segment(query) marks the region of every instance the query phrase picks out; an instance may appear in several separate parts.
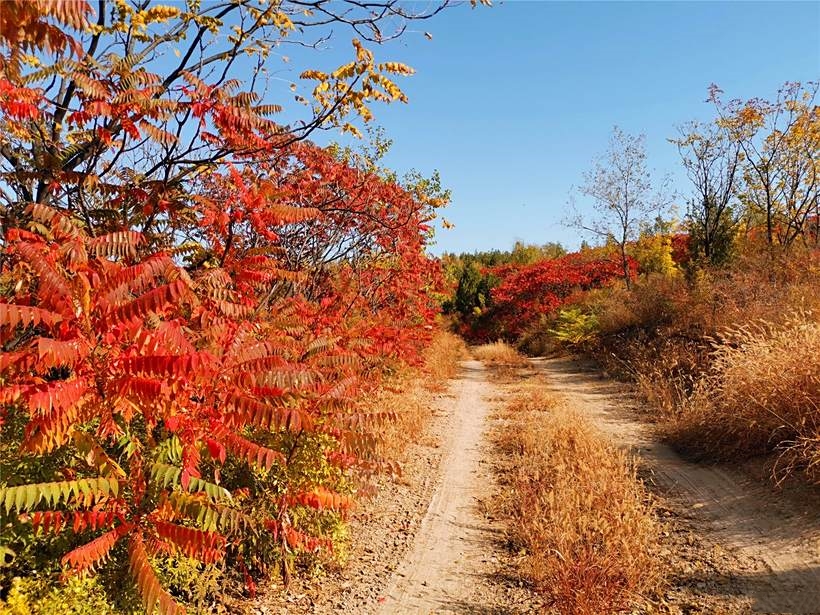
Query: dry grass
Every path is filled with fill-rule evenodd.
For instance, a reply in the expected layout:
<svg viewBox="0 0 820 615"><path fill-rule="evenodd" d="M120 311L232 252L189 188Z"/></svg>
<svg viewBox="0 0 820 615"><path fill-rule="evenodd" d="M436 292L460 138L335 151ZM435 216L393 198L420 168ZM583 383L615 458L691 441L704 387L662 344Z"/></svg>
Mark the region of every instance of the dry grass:
<svg viewBox="0 0 820 615"><path fill-rule="evenodd" d="M590 291L580 296L578 304L596 315L599 325L599 334L607 350L619 351L623 342L657 343L659 353L668 354L672 345L686 345L691 342L702 342L705 337L716 336L728 328L759 320L781 324L795 311L820 311L820 263L802 256L794 257L771 262L759 258L744 260L725 270L700 270L687 279L682 276L667 277L655 274L641 277L630 290L618 286ZM708 361L707 357L700 355L693 358L702 364Z"/></svg>
<svg viewBox="0 0 820 615"><path fill-rule="evenodd" d="M460 361L468 357L468 350L462 338L450 332L440 331L425 352L424 359L424 371L429 376L428 385L435 390L439 390L443 388L447 381L455 376L458 370Z"/></svg>
<svg viewBox="0 0 820 615"><path fill-rule="evenodd" d="M820 261L818 252L806 251L769 260L765 254L744 255L732 268L706 276L698 285L698 302L709 305L712 319L712 329L716 331L754 321L763 320L774 323L783 324L794 311L811 311L817 313L820 307Z"/></svg>
<svg viewBox="0 0 820 615"><path fill-rule="evenodd" d="M814 480L820 480L820 439L817 384L820 373L816 326L805 317L796 322L792 314L820 314L820 261L809 253L771 259L761 254L743 255L727 269L697 272L691 279L650 276L639 280L630 292L622 288L611 288L585 293L580 304L597 315L601 331L592 353L610 372L633 379L655 417L665 424L671 443L701 454L727 460L781 451L779 469L805 468Z"/></svg>
<svg viewBox="0 0 820 615"><path fill-rule="evenodd" d="M491 369L491 378L496 381L510 381L516 378L520 371L531 367L529 361L513 347L502 341L471 347L470 352L474 358L481 361Z"/></svg>
<svg viewBox="0 0 820 615"><path fill-rule="evenodd" d="M509 521L513 546L525 553L523 572L536 589L546 594L555 610L563 615L594 615L619 612L633 608L655 594L663 583L657 552L660 532L647 493L636 476L634 462L584 423L583 419L545 392L541 385L517 394L502 412L506 425L495 432L495 444L506 462L502 478L506 483L499 507Z"/></svg>
<svg viewBox="0 0 820 615"><path fill-rule="evenodd" d="M510 345L502 341L495 342L476 346L471 348L471 352L473 357L492 366L515 367L522 367L528 364L528 360L524 357Z"/></svg>
<svg viewBox="0 0 820 615"><path fill-rule="evenodd" d="M782 469L802 468L816 481L820 481L820 337L820 322L806 313L795 316L780 326L766 323L735 328L725 333L713 356L711 368L697 384L693 394L682 404L671 425L675 439L695 449L723 458L733 459L781 451Z"/></svg>
<svg viewBox="0 0 820 615"><path fill-rule="evenodd" d="M645 362L639 369L635 370L634 378L638 393L646 403L645 407L650 408L655 418L666 421L677 415L678 410L688 397L688 392L691 387L692 377L688 374L673 373L669 362Z"/></svg>

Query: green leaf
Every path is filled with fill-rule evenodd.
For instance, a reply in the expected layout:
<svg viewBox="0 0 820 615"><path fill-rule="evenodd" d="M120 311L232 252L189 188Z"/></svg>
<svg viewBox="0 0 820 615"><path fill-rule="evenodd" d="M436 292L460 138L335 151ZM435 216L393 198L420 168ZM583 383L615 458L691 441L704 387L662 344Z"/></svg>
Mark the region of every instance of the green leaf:
<svg viewBox="0 0 820 615"><path fill-rule="evenodd" d="M166 470L164 474L162 484L164 488L170 485L177 485L179 482L181 471L180 469L175 467L169 466Z"/></svg>
<svg viewBox="0 0 820 615"><path fill-rule="evenodd" d="M25 486L25 506L26 510L30 510L40 501L41 497L41 493L37 485L31 484Z"/></svg>
<svg viewBox="0 0 820 615"><path fill-rule="evenodd" d="M7 515L13 510L20 512L33 509L42 502L53 508L57 504L69 502L72 496L81 496L93 501L98 501L100 497L118 493L118 484L116 480L102 477L94 477L96 478L31 484L0 488L0 499Z"/></svg>
<svg viewBox="0 0 820 615"><path fill-rule="evenodd" d="M106 496L110 495L111 490L110 487L110 483L107 478L97 478L98 486L98 491L101 492Z"/></svg>
<svg viewBox="0 0 820 615"><path fill-rule="evenodd" d="M13 507L15 496L13 489L6 489L5 492L4 502L4 506L6 514L10 513Z"/></svg>
<svg viewBox="0 0 820 615"><path fill-rule="evenodd" d="M59 492L52 492L52 499L53 501L49 503L56 506L58 500L67 501L73 492L76 487L74 484L74 481L67 481L59 484Z"/></svg>
<svg viewBox="0 0 820 615"><path fill-rule="evenodd" d="M88 496L91 492L91 488L86 479L81 479L76 482L76 488L79 494L80 492L84 496Z"/></svg>
<svg viewBox="0 0 820 615"><path fill-rule="evenodd" d="M16 487L16 492L14 504L17 511L24 510L24 506L26 498L26 491L25 486L21 487Z"/></svg>

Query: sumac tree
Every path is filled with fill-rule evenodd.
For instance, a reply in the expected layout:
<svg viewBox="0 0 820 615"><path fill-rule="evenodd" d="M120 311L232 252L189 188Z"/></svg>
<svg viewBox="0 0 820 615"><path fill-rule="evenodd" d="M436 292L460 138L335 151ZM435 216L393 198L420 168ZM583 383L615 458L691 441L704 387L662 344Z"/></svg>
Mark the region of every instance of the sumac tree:
<svg viewBox="0 0 820 615"><path fill-rule="evenodd" d="M426 256L431 221L444 196L434 181L400 181L372 164L359 164L303 140L312 130L332 124L353 131L352 116L369 117L368 102L404 99L389 75L410 73L401 63L378 63L362 42L401 33L405 20L434 14L410 15L397 3L193 2L163 6L147 2L5 2L0 13L0 191L2 227L0 265L0 411L2 451L17 449L15 459L1 459L0 497L5 549L20 549L15 540L26 534L70 536L61 560L65 572L92 573L111 559L129 570L147 611L181 612L182 608L156 573L157 558L171 556L230 564L249 579L276 563L288 577L294 553L333 547L314 525L299 523L309 510L342 516L351 505L355 476L393 467L379 452L379 426L391 417L361 411L360 401L375 389L387 364L414 361L430 336L440 279L437 263ZM311 29L320 37L329 24L344 24L358 32L351 62L328 74L308 70L301 76L314 83L305 121L284 126L272 119L281 110L264 95L263 65L289 43L309 44Z"/></svg>

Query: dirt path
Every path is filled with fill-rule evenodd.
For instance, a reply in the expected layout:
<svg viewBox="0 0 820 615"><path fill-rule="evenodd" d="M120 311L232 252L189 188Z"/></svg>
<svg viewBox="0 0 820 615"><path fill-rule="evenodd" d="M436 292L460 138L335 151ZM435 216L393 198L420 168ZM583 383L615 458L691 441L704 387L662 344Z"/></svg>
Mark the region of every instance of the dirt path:
<svg viewBox="0 0 820 615"><path fill-rule="evenodd" d="M442 455L437 486L413 543L391 578L378 613L383 615L399 613L474 613L483 614L528 612L531 608L526 593L501 572L501 563L505 556L501 528L483 513L482 503L492 492L492 474L484 436L492 404L490 400L498 395L498 389L487 381L486 370L479 361L464 361L461 377L454 385L451 412L440 436Z"/></svg>
<svg viewBox="0 0 820 615"><path fill-rule="evenodd" d="M486 513L484 504L494 495L495 481L490 444L484 441L491 409L501 398L501 391L487 380L487 372L479 361L464 361L458 376L443 392L422 392L422 397L432 412L423 434L408 444L400 478L381 477L375 495L354 512L351 522L352 540L347 564L319 578L296 578L288 591L273 585L261 600L249 605L245 612L255 615L345 615L457 613L487 615L542 613L541 599L527 590L516 575L512 557L504 543L503 528Z"/></svg>
<svg viewBox="0 0 820 615"><path fill-rule="evenodd" d="M550 387L567 399L570 405L590 418L596 426L619 443L632 449L643 461L656 488L672 499L692 519L708 541L730 552L742 563L734 577L718 587L719 591L737 593L749 598L756 613L820 614L820 512L815 499L802 497L797 493L779 491L740 472L720 467L687 462L653 435L652 428L635 416L634 403L622 386L604 379L590 365L567 358L537 359L532 361L547 378Z"/></svg>

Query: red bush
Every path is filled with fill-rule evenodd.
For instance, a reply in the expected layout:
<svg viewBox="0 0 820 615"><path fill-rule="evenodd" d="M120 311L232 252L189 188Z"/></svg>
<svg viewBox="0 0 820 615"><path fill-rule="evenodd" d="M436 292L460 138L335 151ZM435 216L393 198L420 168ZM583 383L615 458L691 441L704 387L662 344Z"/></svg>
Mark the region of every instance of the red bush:
<svg viewBox="0 0 820 615"><path fill-rule="evenodd" d="M589 260L575 253L556 259L545 260L531 265L510 265L494 268L490 271L502 281L491 292L492 306L481 319L489 324L496 335L514 339L528 327L538 322L541 317L553 313L576 291L599 287L623 276L622 264L616 260L604 259ZM637 272L637 264L633 261L629 264Z"/></svg>

